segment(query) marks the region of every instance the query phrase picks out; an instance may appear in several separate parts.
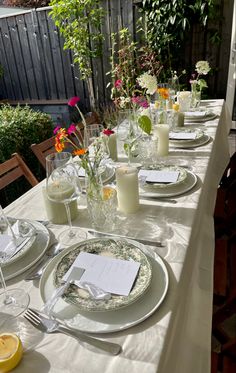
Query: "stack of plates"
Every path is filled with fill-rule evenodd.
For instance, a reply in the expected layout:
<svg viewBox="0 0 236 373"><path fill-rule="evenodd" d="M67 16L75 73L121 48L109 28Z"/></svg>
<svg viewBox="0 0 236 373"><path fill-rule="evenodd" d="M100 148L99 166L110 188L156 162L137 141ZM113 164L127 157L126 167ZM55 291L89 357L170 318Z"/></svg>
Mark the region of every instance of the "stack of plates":
<svg viewBox="0 0 236 373"><path fill-rule="evenodd" d="M157 254L153 258L142 245L134 241L112 238L108 238L99 238L86 241L80 243L67 249L52 260L48 265L40 281L40 290L43 301L46 302L50 297L55 289L60 286L62 278L81 251L127 260L133 260L140 263L140 268L137 277L129 295L127 296L112 295L111 299L107 300L96 300L91 298L82 290L71 284L64 297L59 299L54 309L54 315L65 322L69 326L86 332L99 333L107 333L125 329L141 322L151 315L160 305L164 299L168 288L168 274L163 261Z"/></svg>
<svg viewBox="0 0 236 373"><path fill-rule="evenodd" d="M184 128L177 128L179 129L174 129L170 131L169 140L171 145L177 148L193 148L201 146L206 144L210 139L210 137L202 131L198 129ZM196 138L192 139L187 139L183 137L185 137L184 135L186 134L194 134ZM174 135L179 135L178 138ZM183 135L181 139L181 134Z"/></svg>
<svg viewBox="0 0 236 373"><path fill-rule="evenodd" d="M28 270L30 268L43 256L48 246L50 238L49 231L41 223L20 219L19 223L26 229L28 225L30 229L33 225L34 233L27 242L18 253L8 260L2 266L3 274L6 281L17 276ZM15 223L16 219L9 218L11 224Z"/></svg>
<svg viewBox="0 0 236 373"><path fill-rule="evenodd" d="M165 172L177 171L179 174L177 181L166 184L162 183L153 183L151 184L141 180L139 187L141 197L155 198L166 197L170 197L180 195L190 190L196 185L197 181L197 177L194 173L187 170L182 167L167 165L152 165L148 166L149 171L150 170L164 171Z"/></svg>
<svg viewBox="0 0 236 373"><path fill-rule="evenodd" d="M210 111L191 111L189 112L185 112L185 122L203 122L215 119L217 116L217 115Z"/></svg>

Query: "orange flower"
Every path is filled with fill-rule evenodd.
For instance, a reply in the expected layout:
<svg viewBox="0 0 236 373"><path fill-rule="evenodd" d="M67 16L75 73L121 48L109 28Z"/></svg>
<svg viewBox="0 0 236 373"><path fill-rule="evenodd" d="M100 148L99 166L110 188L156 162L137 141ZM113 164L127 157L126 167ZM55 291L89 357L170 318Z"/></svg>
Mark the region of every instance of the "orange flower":
<svg viewBox="0 0 236 373"><path fill-rule="evenodd" d="M73 151L73 155L79 155L77 156L84 155L87 153L87 149L83 148L79 149L77 149Z"/></svg>
<svg viewBox="0 0 236 373"><path fill-rule="evenodd" d="M168 99L169 97L169 89L167 88L158 88L158 92L163 99Z"/></svg>
<svg viewBox="0 0 236 373"><path fill-rule="evenodd" d="M68 135L65 128L60 128L57 133L56 137L56 141L60 141L68 137Z"/></svg>
<svg viewBox="0 0 236 373"><path fill-rule="evenodd" d="M65 147L64 143L56 142L55 144L55 148L57 152L62 152L63 151Z"/></svg>

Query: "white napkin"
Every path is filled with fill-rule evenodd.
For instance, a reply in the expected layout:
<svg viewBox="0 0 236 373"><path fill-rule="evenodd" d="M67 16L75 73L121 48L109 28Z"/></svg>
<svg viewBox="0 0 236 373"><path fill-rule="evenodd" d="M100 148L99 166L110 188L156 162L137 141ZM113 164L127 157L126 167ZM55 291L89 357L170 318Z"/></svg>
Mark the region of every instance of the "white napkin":
<svg viewBox="0 0 236 373"><path fill-rule="evenodd" d="M16 236L16 238L12 237L10 227L5 234L1 234L0 237L0 252L4 253L6 254L2 256L4 257L5 256L7 261L8 260L17 254L26 244L29 240L30 240L31 236L24 237L20 237L18 221L16 221L11 227L13 231Z"/></svg>
<svg viewBox="0 0 236 373"><path fill-rule="evenodd" d="M178 140L192 140L196 139L197 134L194 132L170 132L169 135L169 139Z"/></svg>
<svg viewBox="0 0 236 373"><path fill-rule="evenodd" d="M144 178L145 178L145 182L150 183L173 183L177 181L179 176L179 172L177 171L168 171L148 170L140 170L139 173L139 177Z"/></svg>

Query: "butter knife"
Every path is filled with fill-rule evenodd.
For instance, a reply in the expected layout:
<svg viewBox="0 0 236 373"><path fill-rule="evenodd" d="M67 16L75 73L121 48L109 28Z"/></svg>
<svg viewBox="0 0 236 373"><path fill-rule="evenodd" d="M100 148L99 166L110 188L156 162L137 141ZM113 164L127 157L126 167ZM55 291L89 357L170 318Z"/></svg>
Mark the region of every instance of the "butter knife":
<svg viewBox="0 0 236 373"><path fill-rule="evenodd" d="M121 235L109 233L101 232L94 230L88 230L88 233L96 237L108 237L121 238L133 240L145 245L153 246L158 247L164 247L164 245L159 241L153 241L145 239L136 238L128 236Z"/></svg>

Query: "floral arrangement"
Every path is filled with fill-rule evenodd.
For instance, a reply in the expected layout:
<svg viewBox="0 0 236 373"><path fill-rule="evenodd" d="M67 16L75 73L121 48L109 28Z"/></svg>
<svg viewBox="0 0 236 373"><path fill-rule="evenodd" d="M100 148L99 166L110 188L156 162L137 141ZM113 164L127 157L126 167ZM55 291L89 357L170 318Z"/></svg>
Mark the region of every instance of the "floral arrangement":
<svg viewBox="0 0 236 373"><path fill-rule="evenodd" d="M111 69L109 73L111 76L111 81L108 85L109 87L112 83L111 97L115 105L119 108L137 108L141 107L145 108L149 106L148 99L148 95L155 93L157 86L157 78L162 68L157 58L156 54L147 47L137 48L137 44L132 39L128 29L123 29L118 33L119 41L119 50L116 52L116 34L112 34L112 46Z"/></svg>
<svg viewBox="0 0 236 373"><path fill-rule="evenodd" d="M86 121L83 114L79 108L78 103L80 100L80 98L76 96L71 98L68 102L68 106L76 107L82 119L84 127L83 132L84 130L83 136L80 129L72 122L68 129L58 126L54 129L55 139L55 148L57 152L61 152L68 146L72 147L73 151L72 150L73 155L79 156L80 160L79 162L81 167L83 168L90 179L96 178L95 177L104 155L104 146L102 138L99 137L93 141L93 153L91 156L88 146L87 126Z"/></svg>
<svg viewBox="0 0 236 373"><path fill-rule="evenodd" d="M209 65L208 61L198 61L195 66L196 70L196 72L192 74L191 78L190 83L192 87L195 86L200 92L203 88L207 88L208 87L206 82L205 79L199 78L203 75L207 75L211 69L210 65Z"/></svg>

